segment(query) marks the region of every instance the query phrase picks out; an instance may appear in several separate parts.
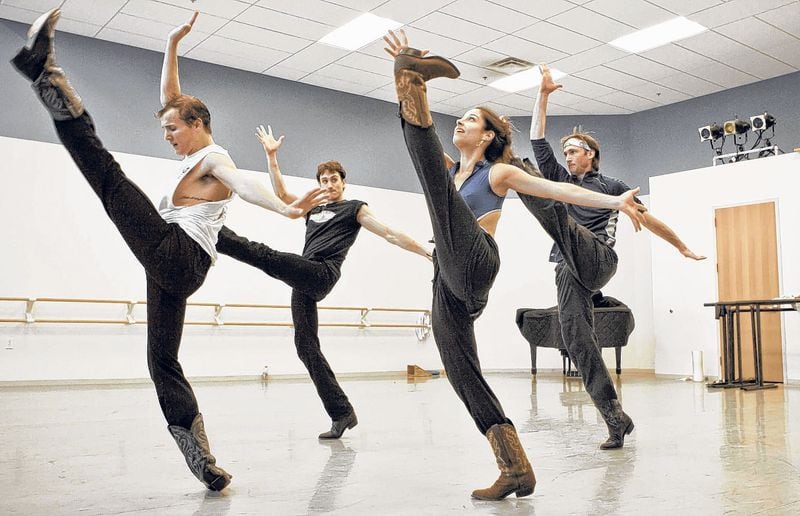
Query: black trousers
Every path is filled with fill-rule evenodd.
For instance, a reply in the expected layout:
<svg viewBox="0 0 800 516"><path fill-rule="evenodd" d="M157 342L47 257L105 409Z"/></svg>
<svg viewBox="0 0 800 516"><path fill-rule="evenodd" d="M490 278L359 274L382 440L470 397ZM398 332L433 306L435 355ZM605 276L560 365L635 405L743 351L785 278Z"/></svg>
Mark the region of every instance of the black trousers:
<svg viewBox="0 0 800 516"><path fill-rule="evenodd" d="M85 113L76 120L54 122L61 141L101 202L106 212L137 259L144 267L147 280L147 315L148 319L147 358L150 375L154 383L160 406L168 424L189 428L199 411L196 399L177 359L182 333L187 298L201 286L211 265L211 260L207 253L176 224L167 224L144 193L127 177L96 135L94 125L89 115Z"/></svg>
<svg viewBox="0 0 800 516"><path fill-rule="evenodd" d="M433 126L423 129L402 121L406 145L423 190L432 223L435 243L432 315L432 330L449 381L483 435L492 425L509 423L497 398L482 375L474 332L474 321L486 306L489 292L499 269L499 253L494 239L481 228L471 210L458 192L445 166L442 147Z"/></svg>
<svg viewBox="0 0 800 516"><path fill-rule="evenodd" d="M324 262L311 260L296 254L277 251L263 244L251 241L238 235L228 228L224 226L220 232L216 248L221 253L257 268L292 287L291 306L292 317L295 331L294 342L299 357L308 371L326 411L332 420L338 420L353 412L353 408L337 380L330 366L322 352L318 334L318 315L317 304L332 290L339 278L338 269Z"/></svg>
<svg viewBox="0 0 800 516"><path fill-rule="evenodd" d="M521 200L555 242L563 257L556 267L556 279L560 325L563 340L571 359L580 373L587 391L596 406L601 409L618 397L604 362L594 329L594 317L592 295L608 283L616 271L618 258L614 250L585 227L576 223L568 214L566 207L563 203L521 194Z"/></svg>

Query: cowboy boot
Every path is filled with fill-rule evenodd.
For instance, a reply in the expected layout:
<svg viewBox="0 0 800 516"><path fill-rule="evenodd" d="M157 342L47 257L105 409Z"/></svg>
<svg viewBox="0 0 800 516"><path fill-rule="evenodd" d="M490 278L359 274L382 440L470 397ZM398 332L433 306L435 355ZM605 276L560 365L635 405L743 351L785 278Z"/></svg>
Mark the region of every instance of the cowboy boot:
<svg viewBox="0 0 800 516"><path fill-rule="evenodd" d="M500 476L490 488L474 490L471 497L482 500L500 500L513 493L518 497L528 496L533 493L536 482L535 475L522 446L515 428L510 424L493 425L487 432L486 436L496 457L497 464L500 470Z"/></svg>
<svg viewBox="0 0 800 516"><path fill-rule="evenodd" d="M61 10L56 8L40 16L30 27L26 44L11 60L12 65L24 76L32 81L32 87L55 121L64 121L78 118L83 114L84 110L81 98L67 80L63 70L55 63L54 38L55 26L60 16Z"/></svg>
<svg viewBox="0 0 800 516"><path fill-rule="evenodd" d="M354 412L352 412L343 418L333 421L330 431L323 433L318 436L318 439L324 440L331 439L339 439L346 429L351 429L359 423Z"/></svg>
<svg viewBox="0 0 800 516"><path fill-rule="evenodd" d="M617 399L613 399L602 406L598 406L598 409L605 421L609 432L609 437L605 442L600 445L600 449L611 449L622 448L624 444L625 435L629 435L634 430L634 424L632 420L622 409L621 405Z"/></svg>
<svg viewBox="0 0 800 516"><path fill-rule="evenodd" d="M193 421L190 430L174 425L169 425L168 428L185 458L187 465L194 475L199 480L209 489L213 491L222 491L230 482L232 476L216 465L216 460L210 451L210 447L204 427L202 415L198 414Z"/></svg>
<svg viewBox="0 0 800 516"><path fill-rule="evenodd" d="M399 113L404 120L413 125L423 128L430 127L433 123L427 98L425 82L438 77L457 78L460 74L459 70L448 60L439 56L423 57L419 50L411 48L404 48L395 58L394 70L396 87L400 108Z"/></svg>

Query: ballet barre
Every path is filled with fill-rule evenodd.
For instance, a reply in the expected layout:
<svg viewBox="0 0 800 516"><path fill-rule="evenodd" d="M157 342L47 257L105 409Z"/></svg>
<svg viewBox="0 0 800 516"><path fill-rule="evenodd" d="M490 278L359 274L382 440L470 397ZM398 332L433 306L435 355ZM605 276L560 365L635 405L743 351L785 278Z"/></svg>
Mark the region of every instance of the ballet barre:
<svg viewBox="0 0 800 516"><path fill-rule="evenodd" d="M24 314L20 317L0 317L0 323L51 324L123 324L127 325L146 324L146 319L136 317L135 312L136 308L146 306L146 301L137 300L68 298L0 297L0 303L24 303ZM320 322L319 327L332 327L366 329L383 328L414 329L418 340L424 340L431 330L430 310L413 308L366 307L352 306L318 306L319 311L354 312L358 314L358 322ZM211 308L211 313L208 319L184 321L185 325L199 326L282 327L290 328L294 325L289 321L249 320L224 320L223 313L228 314L233 310L282 310L291 309L290 305L238 303L188 302L187 307ZM125 312L123 318L85 318L37 317L33 311L41 304L114 305L124 306ZM416 323L372 322L367 318L373 313L417 314Z"/></svg>
<svg viewBox="0 0 800 516"><path fill-rule="evenodd" d="M706 385L711 388L730 388L737 387L744 390L758 390L778 387L775 383L765 383L763 376L763 366L761 328L761 313L766 312L780 312L799 311L800 297L780 299L759 300L720 301L711 303L705 303L704 306L715 308L715 318L720 320L722 339L722 378L718 381ZM745 381L743 377L740 316L742 312L750 314L755 377L752 381Z"/></svg>

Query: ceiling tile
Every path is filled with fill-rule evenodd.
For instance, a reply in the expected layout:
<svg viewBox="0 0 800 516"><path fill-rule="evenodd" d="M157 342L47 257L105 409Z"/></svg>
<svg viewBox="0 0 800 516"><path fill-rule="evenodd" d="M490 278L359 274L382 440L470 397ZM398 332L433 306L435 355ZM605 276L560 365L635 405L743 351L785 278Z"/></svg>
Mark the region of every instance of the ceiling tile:
<svg viewBox="0 0 800 516"><path fill-rule="evenodd" d="M524 14L543 20L574 8L576 4L563 0L491 0L492 2Z"/></svg>
<svg viewBox="0 0 800 516"><path fill-rule="evenodd" d="M786 32L795 36L800 35L800 9L797 4L793 4L758 14L757 17Z"/></svg>
<svg viewBox="0 0 800 516"><path fill-rule="evenodd" d="M158 50L163 53L168 34L174 27L170 25L152 20L145 19L124 14L117 14L106 26L106 28L129 33L135 35L145 36L159 42ZM186 35L178 47L179 55L183 55L190 50L196 45L208 38L210 34L198 30L194 30Z"/></svg>
<svg viewBox="0 0 800 516"><path fill-rule="evenodd" d="M639 86L647 82L643 80L623 72L618 71L604 66L599 66L581 72L575 75L589 81L594 82L616 89L625 90L630 87Z"/></svg>
<svg viewBox="0 0 800 516"><path fill-rule="evenodd" d="M459 61L477 66L484 67L508 56L498 52L481 47L475 47L470 50L453 57Z"/></svg>
<svg viewBox="0 0 800 516"><path fill-rule="evenodd" d="M306 76L300 82L338 91L360 95L365 93L374 89L372 87L359 84L313 73Z"/></svg>
<svg viewBox="0 0 800 516"><path fill-rule="evenodd" d="M448 104L464 108L471 108L507 95L508 93L486 86L482 86L472 91L462 94L454 96L447 100Z"/></svg>
<svg viewBox="0 0 800 516"><path fill-rule="evenodd" d="M709 28L713 28L771 10L787 4L793 3L797 0L760 0L756 1L748 0L729 0L724 3L707 9L688 16L690 20L697 22Z"/></svg>
<svg viewBox="0 0 800 516"><path fill-rule="evenodd" d="M237 16L250 6L252 2L236 0L215 0L212 2L202 1L188 5L185 0L158 0L159 2L183 8L188 7L194 10L198 10L201 14L199 18L206 14L212 15L224 18L231 19ZM101 4L105 4L106 0L99 2L96 0L69 0L67 2L80 1L96 5ZM117 2L123 3L125 1L113 0Z"/></svg>
<svg viewBox="0 0 800 516"><path fill-rule="evenodd" d="M309 74L307 72L283 66L279 64L271 67L262 73L264 74L280 78L296 81Z"/></svg>
<svg viewBox="0 0 800 516"><path fill-rule="evenodd" d="M552 23L580 34L605 42L611 41L619 37L632 32L632 27L615 20L596 13L583 7L577 7L577 8L553 17L548 20Z"/></svg>
<svg viewBox="0 0 800 516"><path fill-rule="evenodd" d="M482 85L462 79L458 79L454 80L445 78L437 78L427 83L427 84L433 87L453 93L454 95L463 94L477 89L482 87Z"/></svg>
<svg viewBox="0 0 800 516"><path fill-rule="evenodd" d="M645 98L623 91L618 90L608 94L596 98L597 100L635 112L654 108L659 106L660 104Z"/></svg>
<svg viewBox="0 0 800 516"><path fill-rule="evenodd" d="M675 74L658 80L657 83L663 85L672 89L689 95L693 97L701 96L716 92L724 89L723 87L680 71Z"/></svg>
<svg viewBox="0 0 800 516"><path fill-rule="evenodd" d="M646 84L630 88L627 91L632 94L649 99L654 102L664 105L682 101L692 97L689 95L654 83L648 82Z"/></svg>
<svg viewBox="0 0 800 516"><path fill-rule="evenodd" d="M326 24L303 19L295 16L264 8L253 6L245 11L236 18L236 21L283 33L292 35L306 39L317 41L334 29L334 27Z"/></svg>
<svg viewBox="0 0 800 516"><path fill-rule="evenodd" d="M257 27L236 22L230 22L215 33L220 36L234 40L292 53L299 51L312 43L312 41Z"/></svg>
<svg viewBox="0 0 800 516"><path fill-rule="evenodd" d="M680 41L678 45L697 51L723 63L736 63L736 68L760 78L764 79L792 72L793 68L764 54L739 43L713 31L709 31L702 34Z"/></svg>
<svg viewBox="0 0 800 516"><path fill-rule="evenodd" d="M800 41L799 41L780 46L770 48L764 52L796 69L800 69Z"/></svg>
<svg viewBox="0 0 800 516"><path fill-rule="evenodd" d="M456 59L454 63L459 69L461 78L478 84L483 84L487 85L492 81L508 76L496 71L462 62Z"/></svg>
<svg viewBox="0 0 800 516"><path fill-rule="evenodd" d="M484 46L497 52L505 54L507 56L519 58L535 64L540 63L549 63L561 59L567 55L564 53L512 35L507 35Z"/></svg>
<svg viewBox="0 0 800 516"><path fill-rule="evenodd" d="M549 62L550 66L568 74L579 72L586 69L601 65L627 55L627 53L609 45L602 45L592 49L558 60Z"/></svg>
<svg viewBox="0 0 800 516"><path fill-rule="evenodd" d="M67 0L62 7L62 16L78 21L95 25L105 25L123 6L127 2L124 0L107 0L100 2L89 0Z"/></svg>
<svg viewBox="0 0 800 516"><path fill-rule="evenodd" d="M175 27L188 22L193 12L189 9L185 9L162 3L151 0L129 0L125 5L120 12L125 14L158 22ZM226 19L210 15L201 15L197 19L194 25L193 29L200 32L213 33L226 23Z"/></svg>
<svg viewBox="0 0 800 516"><path fill-rule="evenodd" d="M455 2L442 8L441 12L487 27L506 33L510 33L535 23L538 19L485 0L456 0Z"/></svg>
<svg viewBox="0 0 800 516"><path fill-rule="evenodd" d="M639 29L645 28L675 18L675 14L670 12L644 0L625 0L623 3L618 0L593 0L583 5L585 8Z"/></svg>
<svg viewBox="0 0 800 516"><path fill-rule="evenodd" d="M256 69L260 72L267 69L288 57L289 53L252 44L233 40L216 35L212 35L187 53L186 57L197 59L197 56L205 52L212 52L218 54L232 56L257 63L261 66ZM253 70L252 66L249 70Z"/></svg>
<svg viewBox="0 0 800 516"><path fill-rule="evenodd" d="M587 113L577 110L573 108L551 104L548 108L548 115L564 116L577 115L582 115Z"/></svg>
<svg viewBox="0 0 800 516"><path fill-rule="evenodd" d="M662 8L681 16L686 16L720 4L726 0L659 0L652 2L657 4Z"/></svg>
<svg viewBox="0 0 800 516"><path fill-rule="evenodd" d="M342 25L352 20L361 14L359 11L333 4L325 1L315 0L261 0L255 5L273 10L282 12L321 23L337 26Z"/></svg>
<svg viewBox="0 0 800 516"><path fill-rule="evenodd" d="M346 50L318 43L315 43L292 55L279 64L283 66L309 72L312 72L326 65L331 63L348 54Z"/></svg>
<svg viewBox="0 0 800 516"><path fill-rule="evenodd" d="M564 106L572 107L583 102L589 98L560 89L549 97L548 102Z"/></svg>
<svg viewBox="0 0 800 516"><path fill-rule="evenodd" d="M623 107L611 105L610 104L593 99L585 99L585 100L571 107L578 110L594 114L627 114L633 111Z"/></svg>
<svg viewBox="0 0 800 516"><path fill-rule="evenodd" d="M386 0L325 0L328 2L352 9L361 12L368 12L384 3Z"/></svg>
<svg viewBox="0 0 800 516"><path fill-rule="evenodd" d="M202 48L198 48L191 51L191 58L228 67L257 73L261 73L265 67L261 61L247 58L247 57L236 56Z"/></svg>
<svg viewBox="0 0 800 516"><path fill-rule="evenodd" d="M558 80L557 82L563 85L563 90L574 94L589 98L594 98L614 91L613 89L601 84L575 76L570 75Z"/></svg>
<svg viewBox="0 0 800 516"><path fill-rule="evenodd" d="M514 33L514 35L527 40L571 54L576 54L598 46L602 45L602 42L576 33L548 22L542 21Z"/></svg>
<svg viewBox="0 0 800 516"><path fill-rule="evenodd" d="M686 68L685 72L727 88L731 88L755 82L759 80L759 78L718 62L712 62L697 68Z"/></svg>
<svg viewBox="0 0 800 516"><path fill-rule="evenodd" d="M534 103L530 97L516 94L509 95L506 95L495 99L495 102L522 110L528 115L531 115Z"/></svg>
<svg viewBox="0 0 800 516"><path fill-rule="evenodd" d="M652 80L671 75L676 71L675 69L638 55L632 54L620 59L609 62L604 66L647 80Z"/></svg>
<svg viewBox="0 0 800 516"><path fill-rule="evenodd" d="M104 28L95 36L99 39L150 50L163 52L164 46L163 40L110 28Z"/></svg>
<svg viewBox="0 0 800 516"><path fill-rule="evenodd" d="M501 32L494 30L483 25L479 25L465 20L441 13L437 12L428 15L416 21L411 26L432 33L437 33L446 37L474 45L482 45L486 43L497 39L503 36Z"/></svg>
<svg viewBox="0 0 800 516"><path fill-rule="evenodd" d="M353 52L338 60L337 64L371 72L377 74L387 77L393 77L393 63L389 58L387 53L385 59L358 52Z"/></svg>
<svg viewBox="0 0 800 516"><path fill-rule="evenodd" d="M393 79L384 75L382 75L341 65L337 63L333 63L322 68L313 73L317 76L329 77L344 81L366 86L372 89L380 88L388 83L393 83Z"/></svg>
<svg viewBox="0 0 800 516"><path fill-rule="evenodd" d="M449 4L454 0L427 0L423 2L415 2L407 0L389 0L371 11L378 16L385 17L406 24L413 22Z"/></svg>
<svg viewBox="0 0 800 516"><path fill-rule="evenodd" d="M409 26L405 28L410 44L413 48L426 49L432 54L448 57L453 57L473 48L473 45L444 36ZM377 56L385 56L389 55L384 51L385 43L381 38L359 50L359 51Z"/></svg>
<svg viewBox="0 0 800 516"><path fill-rule="evenodd" d="M677 69L692 68L698 68L704 65L714 63L715 61L693 50L679 46L676 44L668 44L639 54L640 56Z"/></svg>
<svg viewBox="0 0 800 516"><path fill-rule="evenodd" d="M395 92L394 87L391 88L383 87L368 92L365 94L369 97L374 98L395 104L397 103L396 93ZM434 111L431 107L435 104L431 98L430 101L431 110Z"/></svg>
<svg viewBox="0 0 800 516"><path fill-rule="evenodd" d="M789 45L800 41L799 39L773 26L766 22L754 17L745 19L730 23L716 28L715 31L743 44L760 51L765 51L773 47Z"/></svg>

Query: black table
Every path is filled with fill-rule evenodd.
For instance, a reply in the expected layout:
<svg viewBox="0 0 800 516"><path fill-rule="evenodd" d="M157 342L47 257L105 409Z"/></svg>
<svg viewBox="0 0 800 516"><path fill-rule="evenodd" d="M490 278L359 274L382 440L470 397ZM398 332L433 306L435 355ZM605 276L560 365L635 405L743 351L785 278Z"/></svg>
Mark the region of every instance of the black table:
<svg viewBox="0 0 800 516"><path fill-rule="evenodd" d="M765 383L763 377L762 347L761 336L761 312L780 312L797 311L797 307L800 303L800 298L790 298L786 299L756 300L721 301L703 304L715 308L715 319L720 320L722 335L722 376L719 381L707 384L709 388L739 388L745 390L756 390L774 388L778 386L774 383ZM742 357L740 313L749 313L751 321L755 378L751 380L744 380L742 370ZM736 367L738 362L738 372Z"/></svg>

